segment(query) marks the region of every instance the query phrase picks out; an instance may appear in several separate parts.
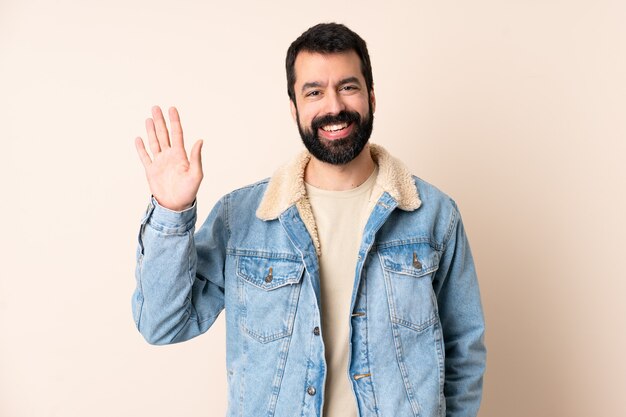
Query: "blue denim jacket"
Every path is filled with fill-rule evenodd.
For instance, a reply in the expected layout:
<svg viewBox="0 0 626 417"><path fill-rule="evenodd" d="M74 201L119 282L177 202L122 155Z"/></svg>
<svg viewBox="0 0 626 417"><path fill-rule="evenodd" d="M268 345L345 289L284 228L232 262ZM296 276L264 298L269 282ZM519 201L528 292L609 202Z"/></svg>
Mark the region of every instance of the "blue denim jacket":
<svg viewBox="0 0 626 417"><path fill-rule="evenodd" d="M226 312L228 399L228 416L320 416L324 399L325 372L324 339L320 321L319 240L303 183L304 168L310 156L305 152L269 179L231 192L220 200L195 235L196 207L180 212L168 211L153 199L141 224L137 255L136 288L132 300L135 325L150 344L178 343L206 332L224 308ZM379 146L370 145L370 152L380 169L374 190L375 204L364 229L355 272L351 306L349 363L346 376L350 378L360 417L435 416L476 416L479 408L486 352L483 341L484 323L475 268L458 209L451 199L424 181L410 175L404 166Z"/></svg>

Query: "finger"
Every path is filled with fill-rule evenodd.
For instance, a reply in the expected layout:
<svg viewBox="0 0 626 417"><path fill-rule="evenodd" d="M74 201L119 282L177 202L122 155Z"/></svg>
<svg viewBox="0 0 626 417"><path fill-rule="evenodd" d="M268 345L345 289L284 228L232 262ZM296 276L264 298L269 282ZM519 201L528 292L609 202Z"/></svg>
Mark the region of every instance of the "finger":
<svg viewBox="0 0 626 417"><path fill-rule="evenodd" d="M170 147L169 135L165 121L161 110L159 106L152 106L152 112L156 134L158 141L162 150Z"/></svg>
<svg viewBox="0 0 626 417"><path fill-rule="evenodd" d="M182 126L180 122L180 118L177 109L174 107L169 107L169 114L170 124L172 136L171 145L174 147L182 147L184 150L184 144Z"/></svg>
<svg viewBox="0 0 626 417"><path fill-rule="evenodd" d="M202 170L201 151L203 143L203 140L198 140L193 146L191 150L190 161L190 168L196 173L202 175Z"/></svg>
<svg viewBox="0 0 626 417"><path fill-rule="evenodd" d="M148 134L148 140L149 146L153 156L156 156L161 150L156 134L155 129L154 123L152 119L148 118L145 122L147 134Z"/></svg>
<svg viewBox="0 0 626 417"><path fill-rule="evenodd" d="M149 167L152 162L152 161L145 148L143 141L140 136L135 139L135 143L136 149L143 165L146 170Z"/></svg>

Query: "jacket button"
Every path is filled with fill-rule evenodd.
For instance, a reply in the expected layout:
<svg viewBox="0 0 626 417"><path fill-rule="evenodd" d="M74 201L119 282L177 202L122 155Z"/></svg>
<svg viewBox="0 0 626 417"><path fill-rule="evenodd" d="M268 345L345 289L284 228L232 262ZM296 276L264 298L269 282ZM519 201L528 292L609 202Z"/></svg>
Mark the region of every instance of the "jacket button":
<svg viewBox="0 0 626 417"><path fill-rule="evenodd" d="M316 326L313 330L314 335L318 336L320 335L320 331L319 327Z"/></svg>
<svg viewBox="0 0 626 417"><path fill-rule="evenodd" d="M315 387L311 386L310 385L307 389L307 393L312 396L314 396L316 394L316 390Z"/></svg>

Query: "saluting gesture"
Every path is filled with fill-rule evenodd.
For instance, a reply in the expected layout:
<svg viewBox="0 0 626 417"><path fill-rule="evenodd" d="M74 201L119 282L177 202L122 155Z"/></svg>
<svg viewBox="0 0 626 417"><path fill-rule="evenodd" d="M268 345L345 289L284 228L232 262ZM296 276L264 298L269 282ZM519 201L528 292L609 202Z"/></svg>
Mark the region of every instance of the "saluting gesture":
<svg viewBox="0 0 626 417"><path fill-rule="evenodd" d="M151 193L160 205L171 210L180 211L192 206L195 200L203 175L201 157L202 140L198 140L192 147L189 160L184 146L183 133L178 112L175 107L169 107L169 115L172 137L171 141L162 111L158 106L153 106L152 111L152 118L145 119L149 146L152 155L151 159L140 136L135 139L136 148L145 170Z"/></svg>

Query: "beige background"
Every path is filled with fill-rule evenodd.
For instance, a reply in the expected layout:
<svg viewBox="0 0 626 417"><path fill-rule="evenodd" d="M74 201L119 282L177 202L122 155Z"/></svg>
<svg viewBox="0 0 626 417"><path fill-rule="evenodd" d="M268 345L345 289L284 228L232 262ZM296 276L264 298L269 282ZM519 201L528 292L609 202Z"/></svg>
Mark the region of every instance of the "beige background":
<svg viewBox="0 0 626 417"><path fill-rule="evenodd" d="M199 217L204 218L218 197L232 189L268 176L302 146L289 114L284 71L284 55L290 42L309 26L321 21L342 21L361 34L370 45L378 103L373 140L401 156L413 172L451 194L461 207L478 268L487 322L488 367L481 417L626 416L626 314L624 269L626 157L626 4L622 1L499 1L309 2L93 1L0 0L0 181L2 218L0 280L0 417L47 416L220 416L226 411L223 316L209 333L192 341L169 347L150 347L135 330L130 310L137 229L149 194L133 144L134 136L145 135L143 124L152 104L179 107L188 143L204 138L205 180L200 191Z"/></svg>

